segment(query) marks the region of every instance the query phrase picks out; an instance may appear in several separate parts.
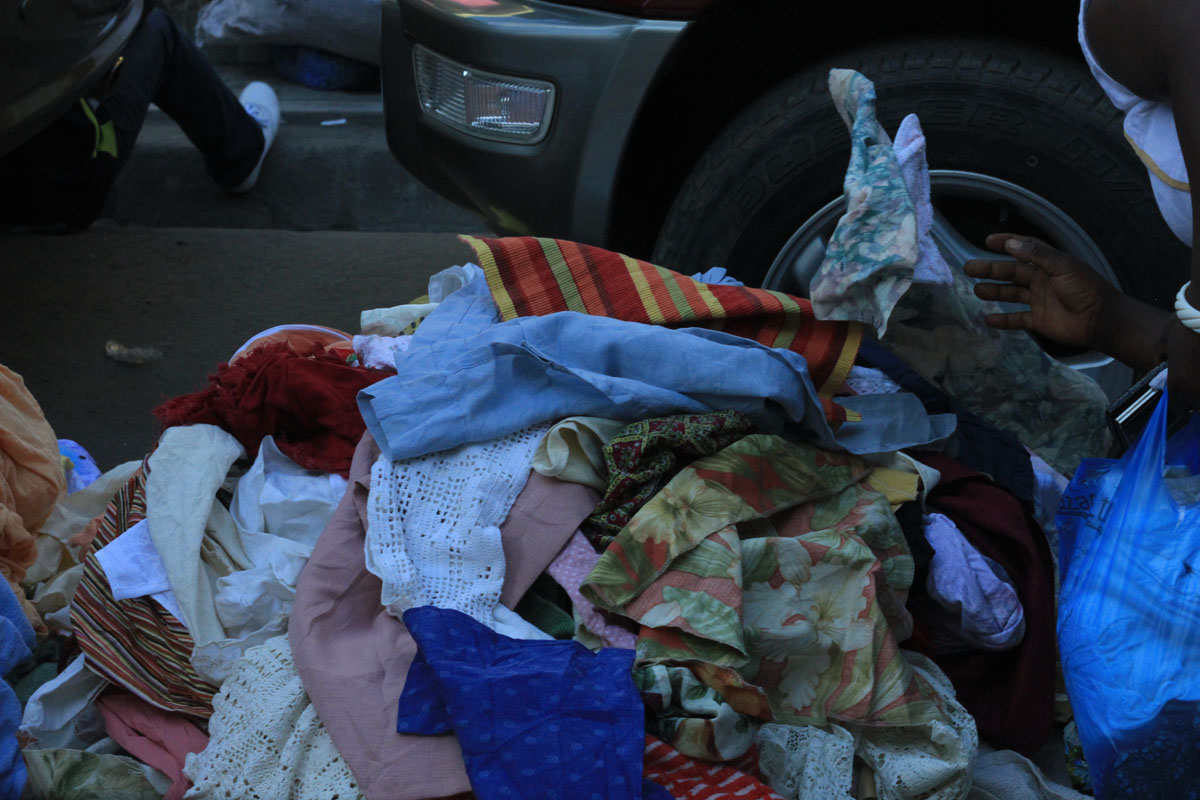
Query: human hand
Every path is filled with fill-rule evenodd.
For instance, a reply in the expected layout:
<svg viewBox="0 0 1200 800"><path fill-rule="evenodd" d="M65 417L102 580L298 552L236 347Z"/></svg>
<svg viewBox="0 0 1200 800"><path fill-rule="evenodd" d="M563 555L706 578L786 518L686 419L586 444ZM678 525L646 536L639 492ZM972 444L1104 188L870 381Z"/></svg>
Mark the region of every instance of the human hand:
<svg viewBox="0 0 1200 800"><path fill-rule="evenodd" d="M1029 305L1029 311L989 314L986 318L987 325L1000 329L1029 331L1066 346L1097 348L1100 336L1100 324L1105 308L1119 291L1083 262L1031 237L1003 233L990 235L986 240L987 247L997 253L1006 253L1019 260L971 260L964 265L965 273L974 278L1002 282L977 284L974 288L975 295L985 300Z"/></svg>

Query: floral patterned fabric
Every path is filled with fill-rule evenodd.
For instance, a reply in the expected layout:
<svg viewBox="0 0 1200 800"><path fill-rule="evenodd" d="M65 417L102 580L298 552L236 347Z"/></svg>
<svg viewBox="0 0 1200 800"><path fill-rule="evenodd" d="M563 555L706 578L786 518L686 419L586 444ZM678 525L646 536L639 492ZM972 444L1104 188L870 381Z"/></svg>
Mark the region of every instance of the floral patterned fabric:
<svg viewBox="0 0 1200 800"><path fill-rule="evenodd" d="M652 664L634 670L634 680L640 692L647 711L647 725L649 732L667 742L683 755L710 761L729 761L745 754L752 745L759 721L771 721L772 714L767 696L758 688L745 683L734 670L696 663L688 666ZM729 699L710 683L728 687Z"/></svg>
<svg viewBox="0 0 1200 800"><path fill-rule="evenodd" d="M837 110L851 131L851 159L844 181L845 211L827 246L825 259L811 286L812 307L818 319L858 321L871 325L882 338L887 329L891 311L913 282L914 269L920 255L916 212L891 141L875 117L875 89L872 81L852 70L834 69L829 74L829 88Z"/></svg>
<svg viewBox="0 0 1200 800"><path fill-rule="evenodd" d="M597 550L603 550L641 507L675 474L690 460L717 452L751 431L752 425L746 416L734 410L705 414L676 415L639 421L627 426L603 448L608 474L605 495L581 528Z"/></svg>
<svg viewBox="0 0 1200 800"><path fill-rule="evenodd" d="M869 79L851 70L832 70L828 82L835 104L851 131L851 162L844 181L847 210L830 240L825 260L811 285L813 309L819 319L863 321L874 326L882 343L919 373L979 417L1012 434L1062 474L1071 475L1081 459L1106 453L1110 436L1105 420L1106 396L1093 380L1046 355L1027 332L999 331L988 327L983 319L1000 308L973 295L973 282L959 270L953 270L954 283L945 286L912 281L919 250L914 206L892 146L875 117L875 88Z"/></svg>
<svg viewBox="0 0 1200 800"><path fill-rule="evenodd" d="M637 649L641 664L695 661L736 669L746 681L764 689L778 722L821 725L833 719L876 725L911 725L944 718L941 703L900 656L894 632L907 624L898 605L911 581L913 565L900 527L884 496L862 485L871 468L858 458L755 433L679 472L621 531L588 577L582 591L599 606L631 618L642 626ZM710 683L727 697L731 685Z"/></svg>

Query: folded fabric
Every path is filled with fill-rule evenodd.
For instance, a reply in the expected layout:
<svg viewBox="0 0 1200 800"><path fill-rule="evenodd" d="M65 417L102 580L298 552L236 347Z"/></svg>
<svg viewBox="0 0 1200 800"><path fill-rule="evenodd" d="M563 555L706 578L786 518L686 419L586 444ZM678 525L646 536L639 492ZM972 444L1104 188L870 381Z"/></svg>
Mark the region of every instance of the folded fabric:
<svg viewBox="0 0 1200 800"><path fill-rule="evenodd" d="M731 764L702 762L683 755L655 736L646 735L643 772L646 779L664 788L671 797L692 800L785 800L750 772L756 770L755 757L753 753Z"/></svg>
<svg viewBox="0 0 1200 800"><path fill-rule="evenodd" d="M1089 796L1050 781L1035 764L1028 759L1012 751L996 750L981 744L972 785L966 800L1085 800Z"/></svg>
<svg viewBox="0 0 1200 800"><path fill-rule="evenodd" d="M676 415L638 421L627 426L605 445L603 450L608 478L604 496L581 528L597 550L603 550L646 502L672 477L693 460L719 451L752 431L753 426L743 414L732 410L708 414Z"/></svg>
<svg viewBox="0 0 1200 800"><path fill-rule="evenodd" d="M170 589L171 585L165 568L149 533L149 524L145 519L131 527L107 545L96 551L95 556L107 576L114 600L121 600L151 595L177 618L182 618L182 613Z"/></svg>
<svg viewBox="0 0 1200 800"><path fill-rule="evenodd" d="M1010 649L1020 643L1025 631L1025 616L1015 589L999 565L980 554L978 550L966 540L951 520L941 514L934 513L925 516L925 535L934 552L927 580L928 595L946 612L937 618L941 623L932 631L934 644L944 651L973 647L988 650Z"/></svg>
<svg viewBox="0 0 1200 800"><path fill-rule="evenodd" d="M607 468L605 464L604 448L625 426L624 422L593 417L570 417L554 424L538 446L531 465L534 470L546 476L583 484L603 493L607 484Z"/></svg>
<svg viewBox="0 0 1200 800"><path fill-rule="evenodd" d="M52 511L59 498L65 495L66 481L56 438L39 405L19 375L0 364L0 574L9 583L24 613L36 630L44 633L47 629L20 587L27 569L34 564L38 556L35 534Z"/></svg>
<svg viewBox="0 0 1200 800"><path fill-rule="evenodd" d="M1025 635L1018 646L1001 652L977 650L936 656L936 661L953 682L959 700L977 720L980 737L994 746L1011 749L1029 757L1036 753L1052 729L1056 651L1056 628L1053 563L1047 543L1026 505L982 475L975 473L940 453L914 452L919 459L942 472L942 481L926 498L927 507L950 518L965 537L981 554L1000 564L1011 579L1024 611Z"/></svg>
<svg viewBox="0 0 1200 800"><path fill-rule="evenodd" d="M347 365L342 357L326 353L322 346L299 351L287 342L276 342L245 353L237 362L219 365L205 389L168 400L153 411L164 427L197 424L217 425L234 435L251 458L255 456L263 436L274 434L281 450L303 467L346 475L355 446L364 429L353 399L359 390L387 377L391 372Z"/></svg>
<svg viewBox="0 0 1200 800"><path fill-rule="evenodd" d="M496 633L461 612L426 605L405 611L403 620L419 648L399 700L398 733L431 735L453 731L458 739L474 794L481 800L508 798L573 798L588 793L615 800L641 798L641 758L644 738L641 701L631 676L634 654L629 650L607 649L594 653L575 641L519 641Z"/></svg>
<svg viewBox="0 0 1200 800"><path fill-rule="evenodd" d="M473 248L487 280L501 320L570 311L628 321L675 327L692 326L717 329L774 348L786 348L804 357L816 388L825 396L838 391L853 361L862 330L852 324L820 322L812 314L809 301L777 292L728 284L702 283L668 269L596 247L564 240L524 237L492 239L463 236L459 238ZM826 406L834 423L845 418L836 406Z"/></svg>
<svg viewBox="0 0 1200 800"><path fill-rule="evenodd" d="M498 312L485 283L478 278L444 300L417 331L408 350L396 358L400 374L361 391L359 407L370 431L390 460L401 460L456 447L464 443L489 441L529 426L578 414L630 421L677 413L702 413L730 409L742 412L761 430L775 432L787 429L799 437L858 452L884 452L939 439L952 431L954 421L927 417L917 398L907 395L855 396L841 402L861 414L863 422L844 422L834 436L803 357L787 349L766 347L749 339L696 327L679 330L569 312L497 322Z"/></svg>
<svg viewBox="0 0 1200 800"><path fill-rule="evenodd" d="M454 736L409 736L396 733L396 708L417 646L403 624L380 605L381 583L364 565L365 525L371 468L380 455L374 441L367 435L360 444L352 466L350 487L317 544L297 586L297 597L289 628L296 667L316 711L339 751L353 772L361 791L372 800L415 800L459 794L470 790L459 746ZM531 473L501 528L506 573L500 601L513 608L597 502L597 493L589 488Z"/></svg>
<svg viewBox="0 0 1200 800"><path fill-rule="evenodd" d="M828 85L835 107L850 130L850 162L843 182L846 210L830 238L823 263L811 283L812 308L818 319L862 322L873 327L880 338L886 333L892 310L913 282L913 269L919 258L917 218L893 145L875 116L875 85L863 75L852 70L836 69L829 72Z"/></svg>
<svg viewBox="0 0 1200 800"><path fill-rule="evenodd" d="M21 796L26 780L26 769L22 760L16 736L22 713L21 705L12 687L0 679L0 797L4 800L15 800ZM36 636L12 589L7 585L0 585L0 678L7 676L17 665L31 657Z"/></svg>
<svg viewBox="0 0 1200 800"><path fill-rule="evenodd" d="M926 141L918 117L914 114L909 114L902 121L897 131L893 148L916 216L919 256L913 270L913 282L950 285L954 280L951 269L944 259L931 233L934 215L931 201L929 172L926 157Z"/></svg>
<svg viewBox="0 0 1200 800"><path fill-rule="evenodd" d="M127 752L170 778L173 783L162 800L180 800L190 785L182 771L187 754L203 752L210 738L193 724L179 715L172 715L129 694L111 693L98 699L96 705L103 718L109 735Z"/></svg>

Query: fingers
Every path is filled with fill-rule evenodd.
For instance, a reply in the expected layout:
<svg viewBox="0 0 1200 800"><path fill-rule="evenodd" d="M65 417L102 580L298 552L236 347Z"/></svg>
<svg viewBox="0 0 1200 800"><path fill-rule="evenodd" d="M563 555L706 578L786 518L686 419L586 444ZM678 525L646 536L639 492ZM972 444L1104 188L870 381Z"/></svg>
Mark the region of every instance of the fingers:
<svg viewBox="0 0 1200 800"><path fill-rule="evenodd" d="M1032 313L1028 311L990 314L985 317L986 324L993 328L1004 330L1030 330L1033 325Z"/></svg>
<svg viewBox="0 0 1200 800"><path fill-rule="evenodd" d="M1027 263L1007 260L1003 261L979 260L972 260L964 264L964 270L967 275L974 278L988 280L1004 281L1024 286L1028 286L1034 267Z"/></svg>
<svg viewBox="0 0 1200 800"><path fill-rule="evenodd" d="M982 300L1029 305L1030 301L1030 291L1026 286L996 283L981 283L974 286L974 294Z"/></svg>

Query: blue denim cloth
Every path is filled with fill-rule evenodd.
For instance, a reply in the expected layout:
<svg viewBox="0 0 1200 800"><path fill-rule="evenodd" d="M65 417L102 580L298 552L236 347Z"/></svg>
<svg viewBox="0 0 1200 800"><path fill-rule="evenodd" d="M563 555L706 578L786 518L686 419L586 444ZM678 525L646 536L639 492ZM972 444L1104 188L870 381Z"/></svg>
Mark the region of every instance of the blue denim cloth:
<svg viewBox="0 0 1200 800"><path fill-rule="evenodd" d="M22 718L22 706L11 686L0 679L0 800L15 800L21 796L27 777L26 769L15 734ZM6 581L0 580L0 678L6 675L20 663L30 658L35 641L35 634L12 589Z"/></svg>
<svg viewBox="0 0 1200 800"><path fill-rule="evenodd" d="M761 432L796 436L828 448L861 453L887 452L943 438L953 430L953 416L929 417L916 397L906 394L847 398L843 404L864 413L864 422L844 424L835 435L826 421L804 357L791 351L766 347L749 339L701 328L673 329L569 312L498 322L498 313L485 281L479 277L448 297L419 327L407 351L396 356L397 375L361 391L358 405L370 433L390 459L403 460L473 442L487 441L535 424L578 414L630 421L658 416L732 409L745 413Z"/></svg>
<svg viewBox="0 0 1200 800"><path fill-rule="evenodd" d="M420 649L410 669L399 703L398 733L432 735L455 731L475 796L483 800L600 798L604 800L637 800L643 796L644 708L632 678L633 650L603 649L595 653L575 641L518 640L498 634L461 612L424 605L404 612L403 620ZM645 796L661 797L661 790L654 786Z"/></svg>

